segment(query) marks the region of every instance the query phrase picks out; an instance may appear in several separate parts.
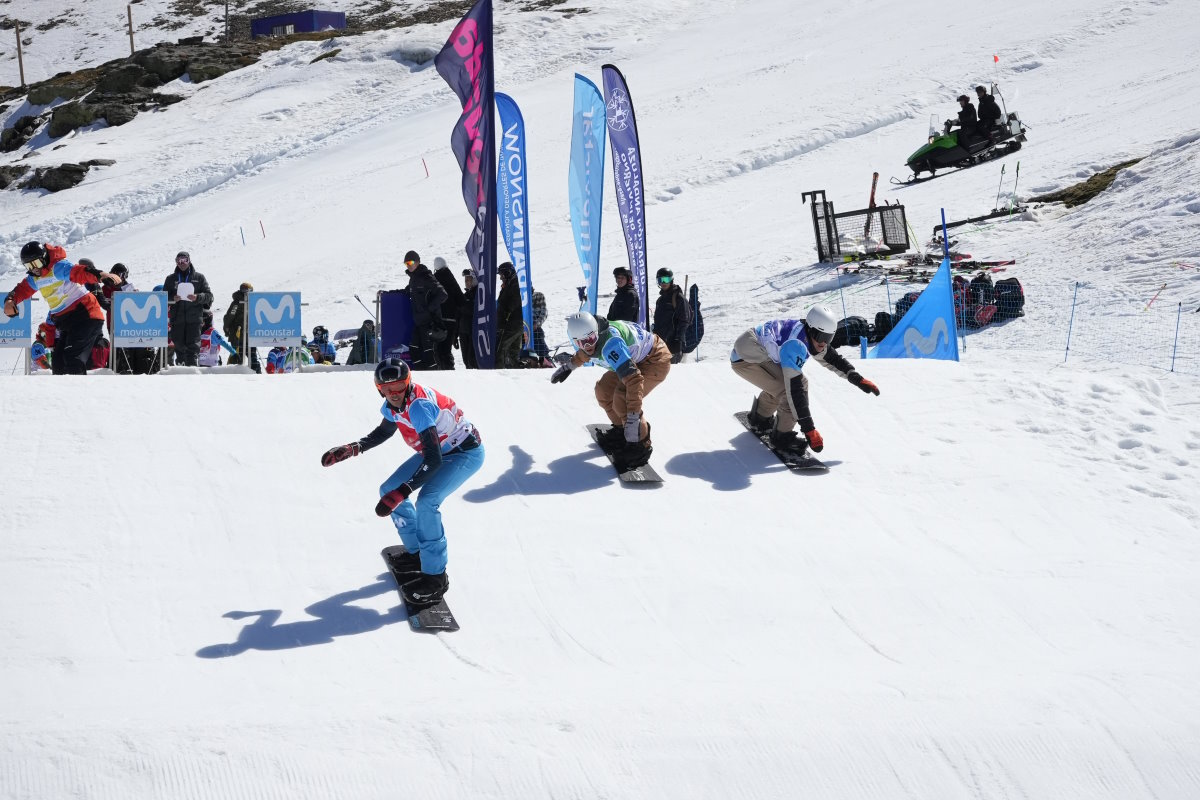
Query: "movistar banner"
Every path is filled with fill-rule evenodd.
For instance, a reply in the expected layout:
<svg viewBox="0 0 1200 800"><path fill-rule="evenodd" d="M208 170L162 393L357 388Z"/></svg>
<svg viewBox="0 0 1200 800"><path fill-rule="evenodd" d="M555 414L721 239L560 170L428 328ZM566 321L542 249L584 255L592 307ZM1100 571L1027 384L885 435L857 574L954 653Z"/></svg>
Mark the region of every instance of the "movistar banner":
<svg viewBox="0 0 1200 800"><path fill-rule="evenodd" d="M518 278L526 340L532 347L533 333L527 193L528 185L526 173L525 142L523 119L515 100L502 93L496 93L495 100L501 123L501 143L497 186L499 194L499 220L504 239Z"/></svg>
<svg viewBox="0 0 1200 800"><path fill-rule="evenodd" d="M168 343L168 300L166 291L152 292L115 292L112 296L111 318L113 329L112 347L166 347Z"/></svg>
<svg viewBox="0 0 1200 800"><path fill-rule="evenodd" d="M434 61L436 69L461 101L463 112L452 131L451 146L461 168L464 201L473 220L473 228L465 249L478 281L473 302L473 321L472 334L479 367L489 369L495 367L496 317L496 171L492 0L478 0L455 28Z"/></svg>
<svg viewBox="0 0 1200 800"><path fill-rule="evenodd" d="M888 335L866 354L866 358L930 358L959 361L959 354L950 263L946 257L926 288Z"/></svg>
<svg viewBox="0 0 1200 800"><path fill-rule="evenodd" d="M295 347L301 345L302 332L301 317L301 292L250 292L247 296L248 319L247 334L250 347Z"/></svg>
<svg viewBox="0 0 1200 800"><path fill-rule="evenodd" d="M586 310L593 314L597 313L597 305L601 223L603 194L605 147L605 105L600 90L588 78L575 74L574 103L569 176L569 202L572 227L586 290Z"/></svg>
<svg viewBox="0 0 1200 800"><path fill-rule="evenodd" d="M640 305L638 322L648 328L647 306L649 294L644 204L644 190L636 123L632 103L625 80L617 67L607 63L602 68L607 115L607 128L612 150L612 165L618 206L627 246L629 262L635 286L639 287Z"/></svg>
<svg viewBox="0 0 1200 800"><path fill-rule="evenodd" d="M0 313L0 348L26 348L31 346L32 330L31 301L26 300L17 305L17 316L10 318Z"/></svg>

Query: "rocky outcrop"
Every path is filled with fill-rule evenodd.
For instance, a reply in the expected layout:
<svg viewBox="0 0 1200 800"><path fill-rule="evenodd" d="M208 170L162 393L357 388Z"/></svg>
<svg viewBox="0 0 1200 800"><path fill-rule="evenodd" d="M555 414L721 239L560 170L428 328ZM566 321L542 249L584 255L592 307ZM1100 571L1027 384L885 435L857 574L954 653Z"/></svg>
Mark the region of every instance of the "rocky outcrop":
<svg viewBox="0 0 1200 800"><path fill-rule="evenodd" d="M12 152L18 149L31 139L43 121L43 117L27 115L19 118L12 127L4 130L0 135L0 152Z"/></svg>
<svg viewBox="0 0 1200 800"><path fill-rule="evenodd" d="M66 163L56 167L36 169L33 176L23 183L21 188L36 189L44 189L55 192L74 187L82 181L92 166L110 166L116 162L108 159L95 159L80 163Z"/></svg>
<svg viewBox="0 0 1200 800"><path fill-rule="evenodd" d="M12 185L28 171L28 166L16 165L14 166L0 166L0 189L5 189Z"/></svg>

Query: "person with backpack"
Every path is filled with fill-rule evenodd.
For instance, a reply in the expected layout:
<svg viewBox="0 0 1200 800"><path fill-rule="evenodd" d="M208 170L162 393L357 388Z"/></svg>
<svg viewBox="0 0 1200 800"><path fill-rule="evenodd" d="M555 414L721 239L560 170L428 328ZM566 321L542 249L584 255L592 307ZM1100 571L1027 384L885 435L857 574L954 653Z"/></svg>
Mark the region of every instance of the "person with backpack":
<svg viewBox="0 0 1200 800"><path fill-rule="evenodd" d="M652 329L666 344L672 356L671 364L679 363L683 355L683 340L691 321L691 310L682 290L673 280L673 273L671 269L664 267L657 270L656 279L660 293L656 302Z"/></svg>
<svg viewBox="0 0 1200 800"><path fill-rule="evenodd" d="M409 366L401 359L389 356L375 368L375 387L384 400L381 423L361 440L329 449L320 460L325 468L380 445L400 430L403 440L417 453L399 466L380 486L380 499L374 510L379 517L390 517L404 545L404 551L388 557L391 569L396 575L411 574L413 578L400 587L406 600L419 604L437 603L448 589L447 546L441 511L444 501L483 466L485 453L479 432L450 397L414 382Z"/></svg>
<svg viewBox="0 0 1200 800"><path fill-rule="evenodd" d="M823 450L823 438L815 425L809 406L808 380L802 368L813 359L864 392L878 396L880 392L876 385L862 376L830 345L837 330L837 320L828 308L818 305L811 308L803 321L790 319L767 321L742 333L735 342L731 357L731 366L735 373L761 390L752 403L748 418L751 428L759 434L769 433L772 448L801 458L809 448L818 453ZM794 429L798 423L803 436L798 436Z"/></svg>
<svg viewBox="0 0 1200 800"><path fill-rule="evenodd" d="M246 344L243 334L243 330L246 320L246 307L248 294L254 291L252 284L244 281L232 295L232 303L223 315L223 329L225 337L233 346L236 353L230 357L229 365L245 363L245 354ZM249 348L250 354L250 365L254 372L261 373L261 366L256 348Z"/></svg>
<svg viewBox="0 0 1200 800"><path fill-rule="evenodd" d="M447 293L428 267L422 263L417 252L410 250L404 255L404 265L409 277L408 290L414 326L410 348L415 364L428 370L453 369L454 365L452 361L448 363L443 361L439 345L450 338L449 323L443 319L442 308L448 297Z"/></svg>
<svg viewBox="0 0 1200 800"><path fill-rule="evenodd" d="M577 352L553 373L550 382L556 384L566 380L574 370L589 362L604 369L595 386L595 397L613 426L597 437L597 443L610 454L617 471L623 473L646 464L652 452L649 423L644 419L642 408L644 397L665 380L671 365L671 355L662 339L635 323L624 321L613 321L585 312L577 312L567 317L567 332Z"/></svg>

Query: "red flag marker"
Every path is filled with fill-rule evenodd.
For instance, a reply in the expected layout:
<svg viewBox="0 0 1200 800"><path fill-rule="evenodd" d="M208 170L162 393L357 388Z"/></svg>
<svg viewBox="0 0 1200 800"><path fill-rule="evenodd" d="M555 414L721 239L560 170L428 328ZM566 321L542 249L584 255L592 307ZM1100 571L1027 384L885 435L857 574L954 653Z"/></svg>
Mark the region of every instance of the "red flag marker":
<svg viewBox="0 0 1200 800"><path fill-rule="evenodd" d="M998 55L993 55L994 63L998 63Z"/></svg>

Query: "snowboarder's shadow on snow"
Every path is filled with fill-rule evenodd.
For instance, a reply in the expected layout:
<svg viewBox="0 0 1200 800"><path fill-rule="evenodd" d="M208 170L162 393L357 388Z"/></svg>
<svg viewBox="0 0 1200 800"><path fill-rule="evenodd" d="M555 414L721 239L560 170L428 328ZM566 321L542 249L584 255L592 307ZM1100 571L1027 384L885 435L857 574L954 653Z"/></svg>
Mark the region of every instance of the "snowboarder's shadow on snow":
<svg viewBox="0 0 1200 800"><path fill-rule="evenodd" d="M751 485L753 476L790 471L785 465L751 433L745 431L729 440L733 449L675 454L664 467L671 474L694 478L710 482L715 491L738 491L746 489ZM827 474L822 472L799 472L798 475L811 476ZM834 465L841 462L826 461L826 465Z"/></svg>
<svg viewBox="0 0 1200 800"><path fill-rule="evenodd" d="M516 494L525 495L573 494L590 491L617 482L619 479L612 466L597 448L591 447L577 454L556 459L545 465L546 472L532 472L534 458L517 445L510 445L509 450L512 455L512 465L490 485L465 492L462 496L465 501L480 503Z"/></svg>
<svg viewBox="0 0 1200 800"><path fill-rule="evenodd" d="M355 601L377 596L396 591L395 581L390 573L383 573L374 584L337 594L308 606L303 610L316 619L276 624L283 613L277 609L254 611L230 611L222 616L236 620L256 618L244 626L233 643L208 645L197 651L195 656L203 658L221 658L241 654L250 650L281 650L330 643L337 637L373 631L394 623L407 621L403 605L399 604L386 613L351 605Z"/></svg>

